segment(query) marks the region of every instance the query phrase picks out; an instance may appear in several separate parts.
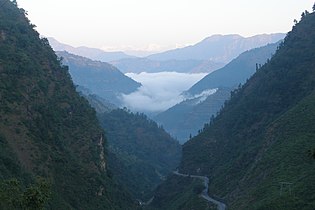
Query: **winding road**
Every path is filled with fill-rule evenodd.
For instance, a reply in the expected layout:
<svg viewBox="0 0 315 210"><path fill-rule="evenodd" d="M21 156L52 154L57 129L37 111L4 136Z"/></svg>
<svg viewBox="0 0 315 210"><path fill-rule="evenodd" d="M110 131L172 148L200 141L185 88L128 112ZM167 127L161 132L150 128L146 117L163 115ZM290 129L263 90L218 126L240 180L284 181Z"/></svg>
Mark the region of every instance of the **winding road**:
<svg viewBox="0 0 315 210"><path fill-rule="evenodd" d="M213 203L218 206L217 207L218 210L226 210L226 204L223 203L210 197L208 193L209 178L208 177L195 175L182 174L177 171L172 172L176 175L180 176L187 177L197 178L203 180L205 188L202 192L200 196L209 202Z"/></svg>

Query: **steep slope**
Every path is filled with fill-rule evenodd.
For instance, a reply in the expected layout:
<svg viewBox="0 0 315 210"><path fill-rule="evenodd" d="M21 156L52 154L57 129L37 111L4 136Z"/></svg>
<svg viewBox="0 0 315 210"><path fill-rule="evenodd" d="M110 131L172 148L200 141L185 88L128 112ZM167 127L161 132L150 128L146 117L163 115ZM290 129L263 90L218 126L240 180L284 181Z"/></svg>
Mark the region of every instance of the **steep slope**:
<svg viewBox="0 0 315 210"><path fill-rule="evenodd" d="M222 87L237 87L240 83L243 84L249 77L255 73L256 69L256 65L260 66L266 63L276 51L276 50L280 42L276 42L278 43L269 44L265 46L257 48L244 52L234 59L232 61L222 68L209 74L190 88L185 94L192 95L198 94L205 90Z"/></svg>
<svg viewBox="0 0 315 210"><path fill-rule="evenodd" d="M87 101L77 94L67 69L61 65L46 39L40 39L38 34L24 15L24 10L18 8L10 0L0 0L0 133L0 182L12 178L19 180L24 186L32 183L35 177L39 176L45 178L51 185L51 197L46 207L50 209L133 209L133 204L124 191L119 188L107 174L107 161L104 135L95 115L95 111L88 105ZM31 200L40 193L36 191L34 195L28 195ZM4 209L5 200L1 200L0 208ZM15 209L11 205L8 209Z"/></svg>
<svg viewBox="0 0 315 210"><path fill-rule="evenodd" d="M64 51L62 52L57 52L57 56L62 57L62 64L69 66L69 71L72 78L75 84L79 85L88 89L94 94L98 95L117 105L121 105L120 96L122 94L128 94L137 90L137 88L141 86L141 84L137 82L126 76L113 66L107 63L96 61L91 60L80 56L73 55Z"/></svg>
<svg viewBox="0 0 315 210"><path fill-rule="evenodd" d="M94 94L88 89L84 87L80 86L76 86L76 91L79 92L80 95L87 99L89 103L95 110L98 113L110 112L111 111L118 108L117 106L105 99L95 94Z"/></svg>
<svg viewBox="0 0 315 210"><path fill-rule="evenodd" d="M203 184L199 179L195 179L190 177L177 176L173 174L173 175L169 176L166 181L155 190L154 198L150 204L150 205L144 207L144 210L156 210L160 209L167 210L189 210L193 209L202 210L217 210L216 206L212 205L204 200L199 194L201 193L204 188Z"/></svg>
<svg viewBox="0 0 315 210"><path fill-rule="evenodd" d="M87 99L90 105L94 108L97 113L107 113L113 110L119 108L113 104L102 98L97 95L93 94L88 94L86 95L81 92L80 93L81 95Z"/></svg>
<svg viewBox="0 0 315 210"><path fill-rule="evenodd" d="M207 72L211 72L218 69L224 65L223 63L213 62L214 61L188 59L184 60L167 60L161 61L155 60L151 60L147 58L130 58L128 59L122 59L110 62L112 64L121 70L122 72L127 73L131 72L136 73L146 72L151 73L157 72L172 71L183 73L194 73Z"/></svg>
<svg viewBox="0 0 315 210"><path fill-rule="evenodd" d="M183 157L180 170L190 173L199 173L209 176L211 182L209 188L209 192L225 198L230 209L315 209L314 194L315 189L314 185L309 183L315 183L315 161L308 155L308 150L314 147L314 131L315 89L315 13L303 14L302 19L286 37L284 42L270 61L265 65L241 88L234 92L231 100L214 120L209 127L196 137L186 143L183 148Z"/></svg>
<svg viewBox="0 0 315 210"><path fill-rule="evenodd" d="M187 91L183 93L188 99L159 114L154 118L158 123L162 124L167 131L182 143L188 140L189 135L196 135L198 131L202 128L205 123L208 123L212 115L216 116L217 112L221 109L225 101L229 99L231 91L236 88L239 84L243 84L249 77L255 73L256 69L256 65L263 65L275 52L279 43L275 43L273 44L269 44L263 47L257 48L244 52L228 64L222 68L209 74L194 85ZM212 90L218 90L213 94L209 95Z"/></svg>
<svg viewBox="0 0 315 210"><path fill-rule="evenodd" d="M217 112L221 109L225 101L229 99L232 88L219 88L210 90L211 95L205 94L200 94L200 96L188 99L155 116L153 119L160 124L175 138L182 144L186 142L189 138L198 134L198 131L202 129L205 123L209 123L211 117L216 116Z"/></svg>
<svg viewBox="0 0 315 210"><path fill-rule="evenodd" d="M278 41L284 38L285 34L265 34L261 35L257 35L252 37L245 38L238 35L214 35L205 39L198 43L194 45L178 49L176 49L156 54L146 57L152 60L185 60L189 59L202 60L210 60L214 62L223 63L227 63L229 62L243 52L247 50L263 46L269 43L273 43Z"/></svg>
<svg viewBox="0 0 315 210"><path fill-rule="evenodd" d="M108 139L109 152L109 168L116 176L119 182L129 190L135 198L145 200L150 198L155 187L162 182L162 180L178 166L181 155L181 147L178 142L171 138L162 128L158 127L156 123L149 119L143 114L133 114L124 110L117 109L112 111L109 113L100 114L99 119L103 128L105 128Z"/></svg>
<svg viewBox="0 0 315 210"><path fill-rule="evenodd" d="M95 48L83 47L85 46L79 47L75 47L65 44L61 43L55 39L51 37L48 38L50 44L55 51L66 51L73 54L84 57L94 60L98 61L107 62L122 59L132 58L135 56L131 56L126 54L122 52L108 52Z"/></svg>

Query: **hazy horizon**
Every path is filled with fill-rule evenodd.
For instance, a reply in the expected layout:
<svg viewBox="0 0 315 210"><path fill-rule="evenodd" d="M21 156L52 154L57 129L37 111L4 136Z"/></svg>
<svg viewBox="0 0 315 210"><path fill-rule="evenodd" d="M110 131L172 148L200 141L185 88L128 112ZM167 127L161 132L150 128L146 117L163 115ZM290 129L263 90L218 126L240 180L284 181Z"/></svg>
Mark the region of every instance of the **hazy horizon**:
<svg viewBox="0 0 315 210"><path fill-rule="evenodd" d="M51 0L18 0L18 5L26 10L29 18L40 34L46 37L53 37L59 41L76 47L83 46L102 49L108 51L116 51L133 52L138 51L154 53L194 44L212 35L219 34L238 34L245 37L253 36L258 34L285 33L292 29L293 19L300 19L300 15L305 9L310 10L314 2L310 0L297 1L293 0L280 0L275 2L270 0L260 1L241 0L232 2L224 0L210 2L205 0L189 1L177 0L169 1L163 0L159 1L141 0L134 2L125 0L105 1L96 0L84 1L65 0L59 3Z"/></svg>

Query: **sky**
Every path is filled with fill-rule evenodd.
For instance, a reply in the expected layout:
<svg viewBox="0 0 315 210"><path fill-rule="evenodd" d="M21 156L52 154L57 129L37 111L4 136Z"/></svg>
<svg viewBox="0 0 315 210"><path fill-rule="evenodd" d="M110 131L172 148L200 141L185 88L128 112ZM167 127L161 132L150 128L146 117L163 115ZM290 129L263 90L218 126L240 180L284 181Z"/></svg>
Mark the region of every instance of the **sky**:
<svg viewBox="0 0 315 210"><path fill-rule="evenodd" d="M264 33L288 32L292 27L294 19L299 19L302 12L306 9L310 11L315 0L189 0L76 0L17 0L19 6L25 9L28 13L28 17L42 36L55 38L59 41L74 46L84 46L98 48L109 51L144 51L155 52L190 45L198 42L205 38L214 34L239 34L246 37Z"/></svg>
<svg viewBox="0 0 315 210"><path fill-rule="evenodd" d="M190 74L173 72L169 72L149 73L143 72L139 74L131 73L127 73L126 75L137 81L141 83L142 85L138 90L128 95L123 95L122 99L125 106L133 111L138 111L148 113L156 112L160 112L165 110L171 107L185 99L181 94L182 92L187 90L195 83L204 77L207 73Z"/></svg>

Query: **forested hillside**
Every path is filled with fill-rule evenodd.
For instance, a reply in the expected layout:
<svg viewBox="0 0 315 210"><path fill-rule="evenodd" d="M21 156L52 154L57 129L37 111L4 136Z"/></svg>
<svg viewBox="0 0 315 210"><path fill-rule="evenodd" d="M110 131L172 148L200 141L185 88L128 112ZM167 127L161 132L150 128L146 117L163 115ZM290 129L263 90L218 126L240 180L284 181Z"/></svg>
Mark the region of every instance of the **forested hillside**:
<svg viewBox="0 0 315 210"><path fill-rule="evenodd" d="M57 52L57 54L62 60L62 64L69 66L69 71L72 79L74 83L90 90L92 94L95 94L119 106L123 103L120 101L121 94L129 94L137 90L141 85L141 84L137 82L126 76L115 67L108 63L97 61L91 60L87 58L71 54L67 52L63 51L64 52Z"/></svg>
<svg viewBox="0 0 315 210"><path fill-rule="evenodd" d="M160 124L175 138L182 144L189 140L193 136L197 135L207 122L208 124L211 118L212 119L223 106L225 101L229 99L230 93L234 88L219 88L210 90L214 92L214 93L208 96L204 96L200 94L200 97L193 98L191 99L187 99L182 102L177 104L169 109L161 113L153 118Z"/></svg>
<svg viewBox="0 0 315 210"><path fill-rule="evenodd" d="M185 144L183 148L183 156L180 168L181 172L191 174L199 174L208 176L210 180L209 193L223 198L229 209L249 210L262 209L300 209L311 210L315 208L315 186L311 183L315 183L315 162L308 151L315 146L314 138L315 134L314 122L315 118L315 13L303 12L301 21L295 25L270 61L259 69L247 83L232 93L231 99L217 117L197 136Z"/></svg>
<svg viewBox="0 0 315 210"><path fill-rule="evenodd" d="M38 34L25 16L25 10L17 8L15 1L0 0L0 153L0 209L40 209L44 207L48 209L131 209L135 207L133 202L129 197L109 176L107 172L106 140L103 131L99 125L94 111L89 105L87 101L77 93L68 73L68 69L62 66L50 46L47 39L41 39ZM37 179L42 181L36 183Z"/></svg>
<svg viewBox="0 0 315 210"><path fill-rule="evenodd" d="M244 84L248 78L254 74L257 68L258 68L267 62L275 52L280 42L269 44L268 45L246 51L242 53L236 58L222 68L209 74L192 86L189 90L184 93L187 95L192 95L199 94L203 91L210 89L223 87L226 88L235 88L240 84Z"/></svg>
<svg viewBox="0 0 315 210"><path fill-rule="evenodd" d="M116 177L119 182L123 185L131 192L135 199L140 199L144 201L149 200L155 187L163 181L169 173L171 173L178 166L181 156L181 146L167 133L153 121L149 119L143 114L135 114L131 113L126 110L117 109L107 113L99 114L99 119L103 128L105 128L108 139L109 151L109 168Z"/></svg>
<svg viewBox="0 0 315 210"><path fill-rule="evenodd" d="M183 93L187 98L186 100L157 115L154 119L159 123L163 125L166 130L173 136L177 138L182 143L186 142L189 136L194 136L198 134L198 130L202 129L204 124L210 121L211 117L216 116L217 112L221 109L224 104L224 102L230 98L230 92L235 89L241 84L244 84L248 78L254 74L257 68L267 62L275 52L279 43L278 42L244 52L225 66L209 74L195 84L188 90ZM214 94L208 95L204 93L215 90L217 91Z"/></svg>

